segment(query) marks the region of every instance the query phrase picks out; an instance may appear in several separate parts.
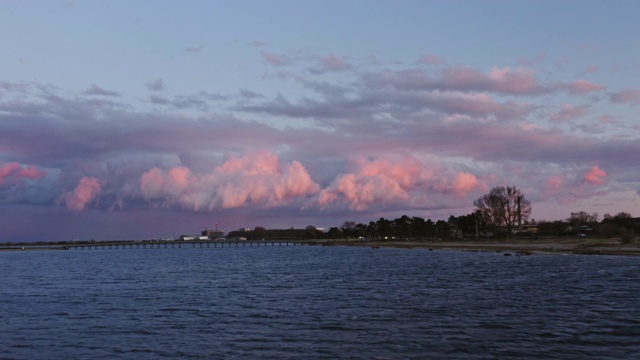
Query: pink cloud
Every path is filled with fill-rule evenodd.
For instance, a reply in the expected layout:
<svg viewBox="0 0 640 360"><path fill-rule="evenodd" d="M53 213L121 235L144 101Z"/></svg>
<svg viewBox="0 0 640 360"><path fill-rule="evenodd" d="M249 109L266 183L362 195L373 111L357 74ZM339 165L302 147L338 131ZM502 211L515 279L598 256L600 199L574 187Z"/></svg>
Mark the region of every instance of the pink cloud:
<svg viewBox="0 0 640 360"><path fill-rule="evenodd" d="M461 196L463 196L470 192L476 190L484 188L475 175L469 173L463 172L459 172L456 176L454 183L452 184L452 188L455 193Z"/></svg>
<svg viewBox="0 0 640 360"><path fill-rule="evenodd" d="M431 176L420 161L412 157L406 157L397 161L385 160L368 160L361 157L354 162L355 172L338 175L332 183L318 194L317 203L322 209L337 201L347 204L353 210L363 210L375 203L389 204L409 198L408 190L412 189L418 183Z"/></svg>
<svg viewBox="0 0 640 360"><path fill-rule="evenodd" d="M264 51L263 50L260 54L267 64L278 67L287 65L291 64L291 59L285 55L281 54L272 53Z"/></svg>
<svg viewBox="0 0 640 360"><path fill-rule="evenodd" d="M509 68L495 68L489 73L489 77L493 82L493 87L497 90L501 92L515 94L520 94L531 93L539 90L539 86L533 73L533 72L521 69L514 70Z"/></svg>
<svg viewBox="0 0 640 360"><path fill-rule="evenodd" d="M400 159L395 158L371 160L363 158L357 159L352 165L354 169L350 172L338 175L330 185L322 190L315 199L317 204L321 208L325 208L333 204L341 203L355 210L364 210L374 205L409 204L415 199L424 199L429 191L446 194L452 193L459 196L463 196L474 190L483 189L484 185L472 174L463 172L453 174L442 169L437 165L426 164L411 155Z"/></svg>
<svg viewBox="0 0 640 360"><path fill-rule="evenodd" d="M592 92L604 90L606 88L604 85L592 83L584 80L579 80L572 83L562 85L561 88L565 89L570 93L576 95L584 95Z"/></svg>
<svg viewBox="0 0 640 360"><path fill-rule="evenodd" d="M387 70L381 73L375 73L367 74L364 79L368 87L378 88L383 87L391 87L402 90L428 90L474 92L491 92L510 95L537 95L551 90L540 85L532 71L519 68L513 69L507 67L501 68L494 68L487 73L468 67L457 66L445 68L439 78L433 78L423 71L417 69L396 71Z"/></svg>
<svg viewBox="0 0 640 360"><path fill-rule="evenodd" d="M475 175L465 172L458 172L446 171L438 175L432 186L432 188L436 191L446 195L452 194L460 197L464 197L469 193L476 190L484 190L487 188L485 184L480 181Z"/></svg>
<svg viewBox="0 0 640 360"><path fill-rule="evenodd" d="M190 182L191 174L189 169L183 166L179 166L170 169L168 172L164 172L158 168L154 168L142 175L141 182L141 191L144 197L149 198L153 198L162 197L165 193L176 194L182 194L188 189Z"/></svg>
<svg viewBox="0 0 640 360"><path fill-rule="evenodd" d="M101 193L101 183L95 178L87 177L83 177L75 189L62 195L61 201L65 203L67 208L72 211L81 211Z"/></svg>
<svg viewBox="0 0 640 360"><path fill-rule="evenodd" d="M513 95L521 95L536 94L541 92L542 88L538 83L533 72L528 70L520 69L512 69L507 67L501 68L494 68L488 74L484 74L474 69L463 67L457 67L444 70L442 82L444 86L454 89L461 90L466 90L489 91Z"/></svg>
<svg viewBox="0 0 640 360"><path fill-rule="evenodd" d="M40 170L35 166L30 166L26 168L18 163L8 163L0 166L0 184L2 184L6 181L10 180L29 179L38 179L42 178L46 175L46 171Z"/></svg>
<svg viewBox="0 0 640 360"><path fill-rule="evenodd" d="M587 183L595 185L601 185L604 183L605 179L604 178L608 175L605 171L601 169L597 166L592 166L584 175L584 179Z"/></svg>
<svg viewBox="0 0 640 360"><path fill-rule="evenodd" d="M547 201L567 205L596 196L602 195L602 191L594 191L593 187L588 185L602 185L605 181L606 173L596 165L584 171L580 171L576 169L567 168L562 170L562 174L553 175L542 182L542 186L540 189L540 200Z"/></svg>
<svg viewBox="0 0 640 360"><path fill-rule="evenodd" d="M628 103L634 105L640 104L640 90L625 90L617 92L609 93L610 101L614 103Z"/></svg>
<svg viewBox="0 0 640 360"><path fill-rule="evenodd" d="M176 205L196 211L226 208L234 208L252 205L269 208L288 204L298 198L314 195L321 189L311 178L304 166L296 160L287 165L281 164L278 156L270 152L258 152L238 158L232 157L209 173L198 174L183 166L174 167L166 172L156 167L143 174L141 180L141 194L144 199L166 206Z"/></svg>
<svg viewBox="0 0 640 360"><path fill-rule="evenodd" d="M328 55L319 59L321 67L320 71L342 71L350 69L350 65L341 59L332 54L328 54Z"/></svg>
<svg viewBox="0 0 640 360"><path fill-rule="evenodd" d="M559 122L572 120L585 115L588 111L586 106L581 106L577 107L569 104L562 105L562 109L555 113L550 116L550 120L555 122Z"/></svg>
<svg viewBox="0 0 640 360"><path fill-rule="evenodd" d="M562 90L574 95L583 95L606 89L606 86L581 79L570 83L558 83L554 85L545 85L540 83L534 71L523 68L495 67L487 72L464 66L446 67L439 78L430 76L424 71L417 69L394 71L388 70L379 74L368 74L364 80L375 86L392 86L398 89L407 90L429 90L473 92L486 92L518 96L523 95L538 95Z"/></svg>
<svg viewBox="0 0 640 360"><path fill-rule="evenodd" d="M555 195L562 190L562 188L565 182L565 179L561 176L555 176L546 180L544 184L543 193L544 196L551 196Z"/></svg>
<svg viewBox="0 0 640 360"><path fill-rule="evenodd" d="M221 166L217 167L217 171L228 173L242 173L245 175L272 174L278 174L280 167L278 154L270 152L260 152L239 158L231 157Z"/></svg>
<svg viewBox="0 0 640 360"><path fill-rule="evenodd" d="M495 101L491 95L484 93L474 93L446 92L442 93L434 92L420 98L421 104L443 112L448 114L461 115L466 115L476 117L485 117L493 115L501 119L524 117L534 109L531 105L509 101L509 102L502 103Z"/></svg>
<svg viewBox="0 0 640 360"><path fill-rule="evenodd" d="M283 205L296 198L303 197L317 193L320 188L311 178L308 172L300 162L294 161L287 167L282 166L277 155L270 152L260 152L240 158L231 158L215 170L224 174L223 181L214 199L221 204L223 208L238 207L250 204L262 204L267 207Z"/></svg>

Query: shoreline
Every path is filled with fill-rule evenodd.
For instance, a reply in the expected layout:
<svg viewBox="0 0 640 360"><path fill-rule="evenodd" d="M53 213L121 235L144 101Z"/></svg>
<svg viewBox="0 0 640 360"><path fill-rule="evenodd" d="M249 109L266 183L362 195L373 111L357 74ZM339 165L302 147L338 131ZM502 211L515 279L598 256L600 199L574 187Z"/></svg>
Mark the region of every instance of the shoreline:
<svg viewBox="0 0 640 360"><path fill-rule="evenodd" d="M601 238L567 238L551 237L553 238L482 240L477 241L467 240L391 240L383 241L379 240L369 241L350 239L344 239L332 240L328 239L306 240L299 242L307 245L369 247L374 248L400 248L413 249L444 250L503 253L507 255L563 254L602 255L640 256L640 237L624 242L618 238L605 239ZM0 246L0 252L7 251L31 251L54 250L67 250L64 245L75 245L73 244L55 244L40 243L36 244L22 243L7 247ZM104 245L114 244L118 242L105 242L101 244L96 243L92 245Z"/></svg>
<svg viewBox="0 0 640 360"><path fill-rule="evenodd" d="M356 244L352 242L346 242L345 245L353 246L386 247L409 248L419 248L433 250L448 250L484 252L511 253L518 255L553 254L611 255L632 256L640 256L640 243L636 241L626 244L617 239L573 239L551 238L553 239L529 240L471 241L392 241L376 241Z"/></svg>

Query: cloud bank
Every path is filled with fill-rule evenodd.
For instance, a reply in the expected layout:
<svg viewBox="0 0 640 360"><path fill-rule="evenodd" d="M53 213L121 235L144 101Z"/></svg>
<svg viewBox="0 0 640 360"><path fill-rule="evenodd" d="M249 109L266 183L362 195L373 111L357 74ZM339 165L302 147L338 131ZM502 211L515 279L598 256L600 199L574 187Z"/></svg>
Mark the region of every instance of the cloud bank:
<svg viewBox="0 0 640 360"><path fill-rule="evenodd" d="M434 214L459 214L471 211L473 200L495 185L515 185L523 189L534 203L576 204L605 195L638 191L640 174L634 154L640 153L637 129L615 110L638 104L637 92L579 78L558 80L532 67L493 66L486 69L451 64L434 54L425 55L412 65L390 65L336 54L302 51L278 52L263 42L254 48L256 65L263 64L263 78L275 91L238 89L228 92L206 89L174 94L161 77L141 84L147 96L127 97L122 90L91 83L75 94L38 82L0 83L0 204L38 207L79 216L88 210L107 213L137 209L156 209L185 213L212 213L257 222L263 217L341 218L349 215L362 219L389 214L408 213L428 217Z"/></svg>

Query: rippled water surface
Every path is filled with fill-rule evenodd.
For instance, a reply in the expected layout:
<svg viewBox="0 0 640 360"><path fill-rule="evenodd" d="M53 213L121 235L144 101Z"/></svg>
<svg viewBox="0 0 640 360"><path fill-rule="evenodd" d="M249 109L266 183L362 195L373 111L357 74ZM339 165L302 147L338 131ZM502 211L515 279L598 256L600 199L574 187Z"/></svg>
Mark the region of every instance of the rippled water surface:
<svg viewBox="0 0 640 360"><path fill-rule="evenodd" d="M540 255L521 257L490 253L338 247L275 247L40 251L0 252L0 358L34 359L285 358L423 359L427 358L498 359L640 359L640 258L630 257Z"/></svg>

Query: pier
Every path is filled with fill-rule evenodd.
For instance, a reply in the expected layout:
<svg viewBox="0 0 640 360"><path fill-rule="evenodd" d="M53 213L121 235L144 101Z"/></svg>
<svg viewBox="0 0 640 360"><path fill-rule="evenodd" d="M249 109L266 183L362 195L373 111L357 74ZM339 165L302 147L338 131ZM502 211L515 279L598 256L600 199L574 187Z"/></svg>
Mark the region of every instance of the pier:
<svg viewBox="0 0 640 360"><path fill-rule="evenodd" d="M320 246L334 245L331 240L319 239L308 240L298 239L277 239L255 240L241 240L229 239L227 240L163 240L109 241L81 242L74 242L38 244L29 245L23 244L8 247L4 249L21 250L105 250L113 249L117 250L132 249L170 249L193 248L256 247L297 246L322 245Z"/></svg>

